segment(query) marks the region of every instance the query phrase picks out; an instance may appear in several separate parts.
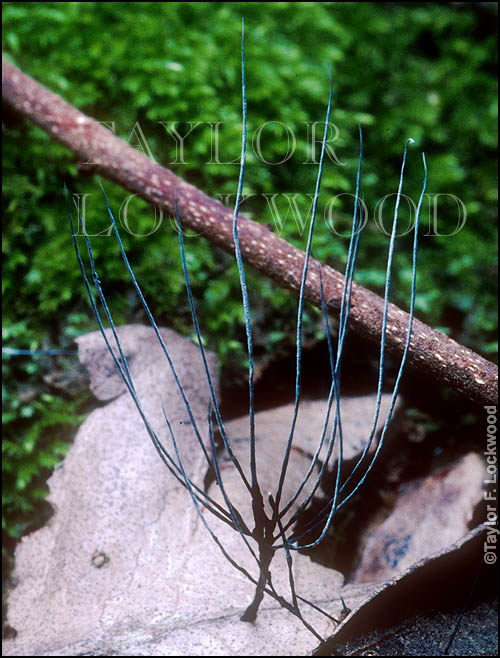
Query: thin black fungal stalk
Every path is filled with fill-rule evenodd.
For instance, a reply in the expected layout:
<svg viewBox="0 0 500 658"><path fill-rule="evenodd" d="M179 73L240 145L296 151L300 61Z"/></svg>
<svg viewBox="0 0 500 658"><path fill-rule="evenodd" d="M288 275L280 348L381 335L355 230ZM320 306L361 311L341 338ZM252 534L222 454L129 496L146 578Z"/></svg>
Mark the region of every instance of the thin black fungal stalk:
<svg viewBox="0 0 500 658"><path fill-rule="evenodd" d="M255 621L257 611L263 598L266 584L270 579L269 568L275 552L272 547L274 529L276 525L276 520L269 519L264 508L264 503L257 476L255 446L254 378L252 330L245 273L242 259L238 233L238 218L244 178L246 154L247 130L247 110L244 43L244 20L242 19L241 59L242 75L242 139L239 177L233 219L233 235L235 254L239 275L244 313L249 369L248 373L249 395L249 414L250 434L249 438L252 508L255 525L253 536L258 546L260 571L253 601L241 617L242 621Z"/></svg>
<svg viewBox="0 0 500 658"><path fill-rule="evenodd" d="M335 407L334 420L326 455L320 468L313 486L308 495L291 516L285 526L285 531L294 524L307 507L321 483L332 453L336 437L337 427L339 432L339 441L334 498L336 499L343 460L343 438L340 408L340 374L341 360L350 309L350 303L356 259L362 222L362 218L358 218L359 199L363 153L363 142L361 126L359 124L359 141L360 145L353 216L341 305L336 360L334 358L322 278L321 267L318 266L319 271L321 302L329 353L332 382L328 399L327 408L319 444L308 471L298 490L302 489L317 461L323 442L329 420L333 397L335 397ZM292 498L291 503L297 498L297 491Z"/></svg>
<svg viewBox="0 0 500 658"><path fill-rule="evenodd" d="M90 241L85 227L85 223L82 221L82 225L90 263L92 279L102 305L116 344L119 352L119 361L125 377L131 388L135 392L133 381L129 370L127 361L123 352L121 346L112 317L105 299L98 274L96 270L95 262ZM79 221L81 220L79 209L74 198L73 202L78 213ZM111 348L107 342L108 350Z"/></svg>
<svg viewBox="0 0 500 658"><path fill-rule="evenodd" d="M122 257L136 290L159 341L182 397L198 440L200 444L208 465L212 472L216 473L215 465L208 454L183 387L178 377L175 367L162 338L157 325L137 281L123 246L122 240L112 212L104 189L99 179L98 179L105 201L106 206L119 246ZM233 453L225 432L208 366L194 306L187 270L182 233L178 209L176 207L181 258L185 277L186 287L199 347L204 365L210 393L220 421L219 426L226 450L233 464L238 471L246 487L250 491L248 481L240 464ZM234 524L251 553L256 557L244 535L251 533L241 519L241 514L230 505L229 512ZM220 472L216 479L224 495L224 490L220 480ZM88 239L86 244L91 249ZM196 490L198 485L194 485ZM208 499L214 503L213 499Z"/></svg>
<svg viewBox="0 0 500 658"><path fill-rule="evenodd" d="M388 308L394 245L397 228L398 214L402 190L408 145L415 142L411 138L406 141L404 150L396 201L387 262L384 301L384 309L380 348L379 373L374 416L369 436L362 453L353 469L341 486L339 492L340 477L341 455L339 455L334 493L322 510L306 526L307 531L321 524L321 520L315 523L318 518L322 519L327 509L329 509L326 523L318 539L310 545L304 546L296 546L297 550L316 546L322 540L331 524L335 513L359 488L365 480L376 459L373 459L361 479L351 493L342 502L337 505L338 495L342 493L357 471L365 458L373 442L380 413L385 362L385 351ZM391 407L391 412L388 416L389 421L396 400L399 381L396 380L392 399L394 403ZM343 307L347 289L349 291L349 301L352 283L348 284L346 277L342 303ZM339 348L345 336L345 328L341 337L341 328L339 328ZM384 431L375 454L378 456L385 433ZM346 307L346 319L349 314L349 305L347 302ZM404 365L407 356L403 353L402 364ZM410 322L410 329L412 325L412 316ZM353 232L350 239L352 244ZM417 219L415 228L418 228ZM423 186L425 190L426 179ZM339 361L339 354L336 359ZM341 452L341 443L339 448Z"/></svg>
<svg viewBox="0 0 500 658"><path fill-rule="evenodd" d="M88 280L76 237L67 190L65 188L68 214L73 242L91 306L97 321L102 336L109 352L137 408L155 448L163 462L178 481L183 485L183 481L179 476L179 471L173 459L165 449L158 437L152 428L143 410L139 399L136 393L127 363L127 359L122 351L121 346L96 270L90 241L86 232L85 225L79 213L77 205L75 204L84 233L92 269L92 273L97 292L111 326L112 332L118 344L120 357L117 357L108 340L101 317L93 296L89 280ZM230 525L232 525L227 511L214 500L195 483L192 484L200 497L198 501L216 516Z"/></svg>
<svg viewBox="0 0 500 658"><path fill-rule="evenodd" d="M255 453L255 425L253 403L253 364L251 324L246 283L238 236L237 222L244 175L246 153L247 115L243 22L242 24L242 105L243 125L240 170L233 222L233 235L240 279L246 328L249 365L250 466L252 479L252 505L255 523L254 536L259 548L260 572L258 583L253 601L241 618L246 621L254 621L263 596L265 584L269 577L268 572L275 551L273 544L276 538L274 532L280 516L277 512L273 513L270 519L266 515L261 491L257 480ZM306 283L317 207L321 182L333 93L331 74L329 70L330 91L322 146L311 219L300 291L297 326L296 393L292 423L282 463L276 495L273 500L274 510L278 510L288 465L298 411L300 396L303 309ZM290 577L293 581L292 571L290 566Z"/></svg>
<svg viewBox="0 0 500 658"><path fill-rule="evenodd" d="M211 400L221 436L226 451L247 489L252 493L251 487L241 467L232 450L220 411L207 361L191 288L185 253L184 243L177 198L175 200L177 226L181 259L187 296L196 336L210 392ZM250 533L239 512L232 504L224 486L218 463L218 458L215 445L211 417L211 411L209 406L208 420L209 440L214 475L235 525L243 541L255 560L259 563L258 557L245 536Z"/></svg>
<svg viewBox="0 0 500 658"><path fill-rule="evenodd" d="M384 304L383 319L380 345L379 374L377 390L376 407L373 421L368 440L362 453L357 463L351 473L342 486L342 490L347 486L363 461L371 446L375 436L378 419L380 413L385 363L385 354L389 297L395 240L397 229L399 208L402 192L404 177L404 172L407 156L408 145L414 143L414 139L408 138L405 144L398 188L395 205L394 215L389 246L387 264L384 297ZM427 181L427 175L425 167L425 156L424 161L425 176L423 189L424 193ZM413 321L413 315L410 315L409 324L411 330ZM401 362L404 366L406 359L406 353L404 353ZM418 219L416 216L415 228L418 229ZM419 215L421 203L418 208ZM394 401L396 396L393 395Z"/></svg>
<svg viewBox="0 0 500 658"><path fill-rule="evenodd" d="M250 536L251 533L242 517L240 512L233 505L224 486L218 462L219 458L214 437L212 421L212 413L211 404L208 405L207 420L210 447L214 469L215 478L223 496L225 502L230 512L236 527L241 537L249 551L258 563L258 559L253 549L244 535Z"/></svg>
<svg viewBox="0 0 500 658"><path fill-rule="evenodd" d="M320 288L323 316L328 344L332 379L323 426L317 448L305 477L289 501L280 512L281 518L288 511L300 494L317 464L320 452L324 442L333 402L335 398L334 422L329 442L326 456L317 476L316 481L308 495L286 524L286 529L291 526L306 507L319 486L333 449L338 426L339 432L339 449L338 470L340 471L342 460L342 447L343 441L340 411L340 400L339 379L341 359L350 307L350 300L360 231L358 227L358 208L363 152L363 143L361 126L359 126L359 142L360 146L356 182L356 188L350 241L346 266L346 271L341 305L338 338L337 357L334 363L334 358L323 286L321 267L318 265L320 284Z"/></svg>
<svg viewBox="0 0 500 658"><path fill-rule="evenodd" d="M277 523L280 537L282 538L286 559L289 577L289 583L292 600L292 604L299 612L298 602L295 588L295 584L293 574L293 563L291 554L289 550L285 532L279 513L279 509L278 509L271 493L268 496L269 503L273 511L273 515L277 518Z"/></svg>
<svg viewBox="0 0 500 658"><path fill-rule="evenodd" d="M244 483L251 494L251 488L239 462L236 458L231 447L220 411L207 360L202 338L188 272L178 203L176 195L175 204L175 212L177 224L177 231L179 238L179 247L188 301L194 328L210 392L210 396L219 429L226 451ZM250 533L238 510L233 506L224 486L219 466L212 425L211 411L209 405L208 422L208 429L213 471L215 478L234 523L245 545L258 564L258 558L245 536Z"/></svg>
<svg viewBox="0 0 500 658"><path fill-rule="evenodd" d="M321 307L327 343L330 365L330 369L332 377L332 381L335 377L335 362L333 350L333 345L330 328L328 313L324 291L323 279L321 266L318 260L318 272L320 284Z"/></svg>
<svg viewBox="0 0 500 658"><path fill-rule="evenodd" d="M350 499L363 483L373 466L383 445L384 440L395 406L400 383L403 373L410 345L413 327L416 286L418 245L418 233L421 209L425 194L427 183L428 174L425 153L422 152L422 157L424 172L424 181L416 212L413 247L412 278L408 328L406 342L399 369L396 379L390 405L384 426L381 433L380 439L372 459L363 476L353 491L342 501L341 506Z"/></svg>
<svg viewBox="0 0 500 658"><path fill-rule="evenodd" d="M313 203L303 271L299 296L298 308L297 325L296 375L295 388L295 398L293 414L291 426L287 442L275 498L276 507L279 508L282 492L287 470L298 413L300 399L301 385L302 330L303 311L305 292L305 288L312 245L312 239L314 230L317 206L319 197L323 168L332 102L333 94L333 87L330 67L329 70L329 77L330 87L328 104L326 113L325 126L321 150L314 198Z"/></svg>
<svg viewBox="0 0 500 658"><path fill-rule="evenodd" d="M191 408L191 406L179 378L173 362L166 346L160 333L159 328L141 290L127 256L112 212L105 192L99 178L97 179L103 193L106 206L119 246L120 252L126 268L153 329L162 349L174 378L177 387L180 393L187 411L190 421L193 427L198 441L202 449L204 456L210 466L210 460Z"/></svg>
<svg viewBox="0 0 500 658"><path fill-rule="evenodd" d="M211 399L219 430L225 449L231 461L237 470L245 486L251 495L252 488L243 470L239 461L234 454L229 440L227 434L220 410L207 361L204 347L191 288L187 266L183 236L177 199L175 199L177 228L179 239L179 247L187 296L198 345L202 359Z"/></svg>
<svg viewBox="0 0 500 658"><path fill-rule="evenodd" d="M401 380L410 345L413 325L416 289L418 242L418 234L421 210L427 185L428 174L425 154L422 152L422 157L424 172L424 180L416 212L412 256L412 278L408 328L406 342L399 369L395 382L388 413L381 433L379 442L372 458L363 475L355 487L340 503L336 506L336 493L315 517L306 525L304 530L300 535L293 537L292 541L296 542L312 530L320 525L327 509L331 504L330 514L333 518L333 512L341 508L359 489L365 481L375 462L382 448L387 430L394 410ZM320 542L326 533L329 524L327 522L319 538L314 543L293 547L297 550L314 547ZM340 491L341 492L360 464L360 459L344 483ZM388 293L386 285L386 300L388 304ZM397 221L397 209L394 217ZM388 263L388 272L390 272L390 263ZM365 448L363 455L367 453ZM405 154L408 141L405 148ZM404 168L403 163L402 174Z"/></svg>
<svg viewBox="0 0 500 658"><path fill-rule="evenodd" d="M245 72L244 37L244 19L242 19L241 57L242 75L242 115L243 123L240 168L235 206L233 216L233 235L235 254L240 282L247 340L247 346L249 365L248 379L249 389L249 411L250 433L250 462L252 494L261 499L261 494L257 479L255 449L255 422L254 399L254 373L252 327L246 280L238 234L238 218L244 178L246 154L247 130L247 106Z"/></svg>
<svg viewBox="0 0 500 658"><path fill-rule="evenodd" d="M418 221L424 195L427 173L424 154L425 181L417 210L414 240L412 291L407 342L396 380L390 407L375 454L353 490L344 498L340 495L362 464L374 437L381 404L388 302L398 211L402 188L408 141L405 146L388 257L379 371L375 416L367 445L353 470L344 482L340 482L343 442L340 401L340 374L343 348L348 325L353 281L362 220L358 215L363 147L362 134L360 126L360 153L356 184L356 194L340 312L336 355L332 346L320 268L321 301L329 350L332 379L327 408L318 445L305 476L284 507L280 504L290 456L300 401L301 386L302 324L307 280L333 94L330 73L330 91L310 225L299 296L297 319L297 344L294 412L275 493L267 496L271 512L267 515L258 478L256 452L252 326L246 281L238 234L238 218L244 179L247 133L247 111L243 22L242 25L241 57L242 67L242 108L243 122L240 170L233 219L233 237L242 295L249 364L250 482L233 452L220 410L206 357L189 279L179 214L176 199L176 213L180 253L189 305L210 394L208 417L208 451L200 432L186 394L156 323L137 281L124 249L116 223L103 188L99 182L124 263L166 358L189 415L192 426L207 463L222 494L223 504L219 503L206 493L186 472L172 427L162 400L163 413L173 449L173 456L162 444L147 419L136 391L97 273L91 245L82 220L93 282L116 344L117 354L107 336L78 247L69 206L68 210L77 257L92 307L107 347L130 393L160 458L179 483L187 489L199 517L225 558L256 587L254 599L241 618L246 621L254 621L265 593L299 619L318 640L323 639L303 616L299 602L335 621L334 617L298 593L294 582L292 551L317 546L326 535L336 512L360 487L368 475L382 447L384 437L392 415L411 337L414 309ZM250 496L255 527L251 531L237 508L231 503L230 493L224 485L212 424L212 409L222 440L222 444ZM287 532L309 505L322 480L337 439L338 432L338 455L334 491L320 512L298 532L287 537ZM257 563L258 575L254 576L239 564L238 559L229 554L203 514L203 507L236 531ZM289 580L289 599L281 595L274 588L270 566L277 550L284 550ZM327 454L307 496L285 523L283 519L310 480L324 444L332 407L335 400L334 424L327 443ZM301 544L301 540L317 527L321 527L319 537L313 542Z"/></svg>

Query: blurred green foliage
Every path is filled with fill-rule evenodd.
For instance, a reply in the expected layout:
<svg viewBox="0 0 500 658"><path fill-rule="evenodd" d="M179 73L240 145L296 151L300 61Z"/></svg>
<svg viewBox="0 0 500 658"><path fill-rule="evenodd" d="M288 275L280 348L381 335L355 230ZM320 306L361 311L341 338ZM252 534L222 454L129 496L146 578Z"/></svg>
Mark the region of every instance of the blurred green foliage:
<svg viewBox="0 0 500 658"><path fill-rule="evenodd" d="M344 262L353 198L345 195L334 200L333 229L323 214L333 196L353 192L358 152L358 123L363 126L365 143L363 196L370 215L362 236L358 266L358 282L381 291L388 238L373 219L377 201L396 190L404 141L410 136L418 141L408 163L405 191L416 202L423 178L419 150L426 150L429 167L429 194L455 194L468 210L465 225L455 235L459 210L450 196L438 199L438 236L430 235L428 210L424 213L419 265L417 313L426 323L447 329L456 339L493 358L496 347L496 155L497 85L495 72L497 3L212 3L4 2L3 7L3 52L12 62L89 115L113 125L115 132L212 196L223 200L236 192L239 158L241 134L241 83L240 60L241 17L245 16L249 146L244 193L250 195L241 208L249 217L273 224L284 238L304 246L304 229L288 209L286 194L294 195L305 220L317 171L311 146L313 122L323 122L328 94L327 63L332 65L335 103L330 138L338 163L331 159L325 169L314 255L339 269ZM60 347L70 335L93 328L67 225L62 182L86 198L86 225L93 238L98 267L110 305L120 322L141 318L114 240L106 234L109 223L95 180L79 176L72 155L41 130L6 113L4 129L4 319L10 347L38 346L48 337ZM128 205L128 224L122 229L126 250L159 322L192 334L174 228L167 218L158 227L151 208L135 198ZM185 240L195 296L205 337L227 365L244 363L244 338L239 286L233 259L194 236ZM291 296L257 274L248 272L258 353L262 359L293 348L295 303ZM4 365L4 423L21 452L7 454L8 469L26 452L26 460L37 458L28 446L53 401L34 405L33 424L17 435L25 407L19 400L19 387L28 374L9 360ZM405 307L410 285L410 235L399 239L392 299ZM116 214L128 198L123 189L103 182ZM305 323L307 338L319 335L319 313L310 308ZM185 138L183 162L171 132L174 127ZM384 210L385 227L391 226L390 198ZM215 123L219 122L218 155L214 149ZM272 194L280 214L279 222L272 210ZM402 207L401 227L411 219ZM53 454L61 454L56 440Z"/></svg>
<svg viewBox="0 0 500 658"><path fill-rule="evenodd" d="M32 525L37 505L45 498L47 491L44 481L53 468L65 455L69 445L67 431L68 425L79 425L85 417L76 412L81 403L80 399L69 401L47 393L42 393L39 400L35 400L21 406L21 416L34 420L23 424L17 418L17 427L21 430L19 434L7 433L2 442L2 475L3 483L2 506L2 530L15 538L19 538ZM17 409L14 403L12 410ZM7 418L7 422L14 419Z"/></svg>

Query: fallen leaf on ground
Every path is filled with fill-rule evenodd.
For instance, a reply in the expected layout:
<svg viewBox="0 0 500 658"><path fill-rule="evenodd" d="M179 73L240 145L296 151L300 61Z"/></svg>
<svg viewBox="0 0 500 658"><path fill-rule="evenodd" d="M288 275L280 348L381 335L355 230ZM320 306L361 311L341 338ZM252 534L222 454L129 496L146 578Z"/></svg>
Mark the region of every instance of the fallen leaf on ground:
<svg viewBox="0 0 500 658"><path fill-rule="evenodd" d="M483 461L476 453L470 453L457 461L426 477L400 485L394 506L388 518L376 529L370 528L360 563L351 577L351 581L356 583L371 582L383 582L392 579L416 562L454 543L467 533L476 507L483 499L482 486L486 475Z"/></svg>

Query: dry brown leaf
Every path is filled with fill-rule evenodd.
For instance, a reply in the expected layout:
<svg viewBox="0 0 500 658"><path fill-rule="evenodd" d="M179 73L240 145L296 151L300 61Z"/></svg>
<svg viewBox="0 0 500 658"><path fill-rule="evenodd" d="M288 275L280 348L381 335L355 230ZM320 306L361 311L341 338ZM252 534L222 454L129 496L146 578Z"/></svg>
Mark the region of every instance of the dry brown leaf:
<svg viewBox="0 0 500 658"><path fill-rule="evenodd" d="M384 582L395 578L410 566L428 555L432 555L457 541L468 532L475 507L482 501L482 487L485 477L484 463L476 453L470 453L454 463L424 478L403 484L399 487L396 500L390 515L378 528L370 530L361 561L351 579L353 583Z"/></svg>

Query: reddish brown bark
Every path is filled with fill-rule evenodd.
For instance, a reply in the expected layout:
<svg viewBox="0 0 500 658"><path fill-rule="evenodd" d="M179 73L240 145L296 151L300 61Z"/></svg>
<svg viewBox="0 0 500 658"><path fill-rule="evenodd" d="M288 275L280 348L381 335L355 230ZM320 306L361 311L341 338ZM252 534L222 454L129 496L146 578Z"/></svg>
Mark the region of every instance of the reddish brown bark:
<svg viewBox="0 0 500 658"><path fill-rule="evenodd" d="M213 243L230 252L234 249L232 234L232 211L134 149L96 121L85 115L11 64L3 60L3 99L10 107L41 127L75 154L78 162L93 162L96 171L169 213L174 213L176 193L183 224L197 231ZM486 405L496 404L498 393L498 367L455 341L415 319L408 359L409 364L469 398ZM245 261L281 285L297 293L299 289L305 254L269 230L266 226L241 216L239 220L239 232L242 254ZM383 299L359 285L353 285L350 324L353 330L373 340L380 340L383 311ZM321 267L326 299L330 310L335 311L339 308L345 277L331 268L313 261L309 271L306 289L306 299L319 307L321 302L318 268ZM402 355L408 324L408 314L391 303L389 310L387 345L396 354Z"/></svg>

